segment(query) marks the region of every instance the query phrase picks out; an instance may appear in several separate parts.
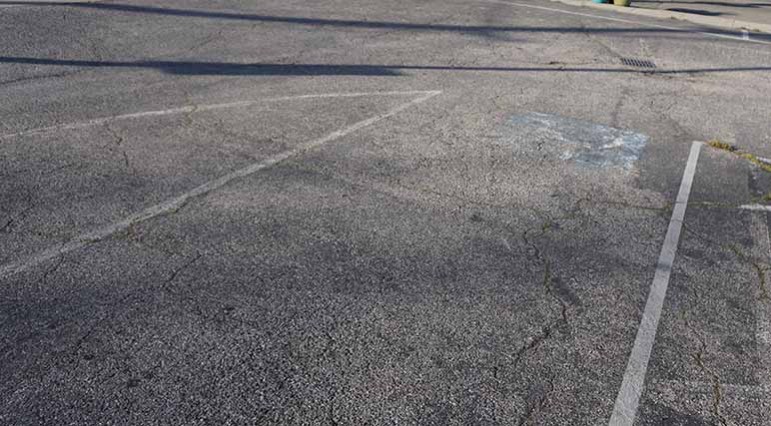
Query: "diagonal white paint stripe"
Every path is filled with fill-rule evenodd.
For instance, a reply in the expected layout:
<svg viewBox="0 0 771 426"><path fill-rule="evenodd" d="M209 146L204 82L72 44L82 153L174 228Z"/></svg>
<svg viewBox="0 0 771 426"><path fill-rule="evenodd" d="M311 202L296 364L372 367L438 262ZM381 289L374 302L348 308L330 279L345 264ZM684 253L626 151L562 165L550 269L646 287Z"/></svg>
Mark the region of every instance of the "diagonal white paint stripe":
<svg viewBox="0 0 771 426"><path fill-rule="evenodd" d="M44 250L27 259L0 267L0 280L28 269L41 263L72 251L77 250L91 243L99 241L116 233L125 230L134 225L177 210L182 207L193 198L200 197L218 189L237 179L245 177L343 137L385 119L393 116L413 106L440 94L440 91L424 91L422 96L400 105L384 113L361 121L317 139L305 143L295 148L261 161L257 162L199 186L176 197L132 215L120 221L90 232L78 236L63 245Z"/></svg>
<svg viewBox="0 0 771 426"><path fill-rule="evenodd" d="M661 313L678 244L684 217L702 143L695 141L692 145L667 232L661 251L651 287L632 351L630 355L623 379L609 424L611 426L632 426L635 418L643 388L648 365Z"/></svg>
<svg viewBox="0 0 771 426"><path fill-rule="evenodd" d="M241 108L263 103L294 100L336 98L368 97L373 96L401 96L424 95L435 92L429 91L390 91L388 92L363 92L314 94L268 98L264 99L204 105L192 105L162 110L146 111L106 117L97 118L80 122L70 123L31 129L9 134L0 135L0 140L33 135L49 133L58 131L78 129L91 127L106 123L115 121L187 113L191 113L233 108Z"/></svg>

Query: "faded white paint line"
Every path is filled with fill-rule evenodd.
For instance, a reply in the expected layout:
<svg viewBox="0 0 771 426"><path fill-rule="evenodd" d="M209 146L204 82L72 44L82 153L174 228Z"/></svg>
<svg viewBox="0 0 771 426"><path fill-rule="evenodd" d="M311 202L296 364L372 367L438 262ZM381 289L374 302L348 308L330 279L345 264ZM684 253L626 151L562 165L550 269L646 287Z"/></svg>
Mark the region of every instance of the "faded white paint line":
<svg viewBox="0 0 771 426"><path fill-rule="evenodd" d="M735 40L743 40L742 37L716 33L692 30L680 27L674 27L631 20L579 12L575 12L562 9L512 2L501 0L476 0L481 2L501 4L520 7L542 10L552 12L597 19L625 23L645 27L657 28L676 31L686 33L694 33L714 37ZM759 40L746 39L749 41L761 44L771 44L771 43Z"/></svg>
<svg viewBox="0 0 771 426"><path fill-rule="evenodd" d="M743 205L739 206L739 209L754 211L771 211L771 207L770 205L750 204L748 205Z"/></svg>
<svg viewBox="0 0 771 426"><path fill-rule="evenodd" d="M202 112L221 109L240 108L256 105L261 103L309 99L344 98L378 96L407 96L434 93L429 91L391 91L387 92L365 92L343 93L314 94L268 98L259 100L239 101L235 102L203 105L193 105L161 110L148 111L112 116L97 118L80 122L71 123L26 130L10 134L0 135L0 139L5 139L49 133L59 131L78 129L91 127L115 121L179 114Z"/></svg>
<svg viewBox="0 0 771 426"><path fill-rule="evenodd" d="M691 148L665 239L661 251L651 287L640 324L616 401L609 425L614 426L632 426L635 418L643 388L648 365L662 309L677 248L700 151L703 144L699 142L694 142Z"/></svg>
<svg viewBox="0 0 771 426"><path fill-rule="evenodd" d="M192 199L205 195L220 188L237 179L245 177L340 138L387 118L391 117L413 106L440 94L440 91L422 91L422 96L400 105L386 112L361 121L317 139L305 143L295 148L261 161L257 162L199 186L174 198L148 208L132 215L120 221L96 230L79 235L63 245L44 250L27 259L0 267L0 279L14 275L46 261L57 257L103 239L139 223L149 220L158 216L176 211Z"/></svg>
<svg viewBox="0 0 771 426"><path fill-rule="evenodd" d="M667 392L679 396L689 394L699 394L712 396L714 392L714 382L686 381L680 381L670 380L668 381L655 381L649 382L649 389L662 393ZM753 385L740 385L721 383L720 388L723 395L741 398L766 398L771 397L771 387L765 384Z"/></svg>
<svg viewBox="0 0 771 426"><path fill-rule="evenodd" d="M750 40L749 31L745 30L742 30L742 39L746 41Z"/></svg>
<svg viewBox="0 0 771 426"><path fill-rule="evenodd" d="M757 374L759 384L767 390L771 390L771 303L767 300L769 288L760 287L764 285L768 287L767 280L759 276L755 278L757 285L757 302L755 303L757 352L761 367ZM753 255L762 260L760 266L767 271L771 262L771 240L767 223L767 213L756 211L751 214L751 233L753 240Z"/></svg>

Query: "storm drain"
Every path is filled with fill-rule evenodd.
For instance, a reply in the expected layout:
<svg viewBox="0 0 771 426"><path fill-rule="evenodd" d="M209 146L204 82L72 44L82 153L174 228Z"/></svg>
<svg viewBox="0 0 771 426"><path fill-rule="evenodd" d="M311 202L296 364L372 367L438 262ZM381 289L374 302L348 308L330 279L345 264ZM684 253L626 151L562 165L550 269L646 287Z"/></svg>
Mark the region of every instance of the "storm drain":
<svg viewBox="0 0 771 426"><path fill-rule="evenodd" d="M621 58L621 63L624 65L638 68L655 69L656 65L652 61L643 59L633 58Z"/></svg>

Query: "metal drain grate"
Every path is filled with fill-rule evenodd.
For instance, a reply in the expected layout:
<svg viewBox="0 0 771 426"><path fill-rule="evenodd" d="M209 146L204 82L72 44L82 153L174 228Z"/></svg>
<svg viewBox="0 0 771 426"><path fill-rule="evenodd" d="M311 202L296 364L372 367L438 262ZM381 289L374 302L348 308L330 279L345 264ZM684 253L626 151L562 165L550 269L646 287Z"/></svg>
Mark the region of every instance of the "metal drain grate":
<svg viewBox="0 0 771 426"><path fill-rule="evenodd" d="M655 69L656 65L652 61L648 60L633 58L621 58L621 63L627 66L639 68Z"/></svg>

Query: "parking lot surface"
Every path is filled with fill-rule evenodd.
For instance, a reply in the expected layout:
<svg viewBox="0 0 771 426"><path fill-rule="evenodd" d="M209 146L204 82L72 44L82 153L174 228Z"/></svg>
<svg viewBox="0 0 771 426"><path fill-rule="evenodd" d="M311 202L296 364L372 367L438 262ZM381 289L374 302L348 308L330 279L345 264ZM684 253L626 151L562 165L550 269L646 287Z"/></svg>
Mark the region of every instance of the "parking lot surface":
<svg viewBox="0 0 771 426"><path fill-rule="evenodd" d="M771 156L771 45L682 23L629 18L547 2L346 0L299 1L144 1L96 2L0 1L0 372L0 424L327 424L770 425L771 419L771 299L767 274L771 259L766 207L771 179L763 158Z"/></svg>

